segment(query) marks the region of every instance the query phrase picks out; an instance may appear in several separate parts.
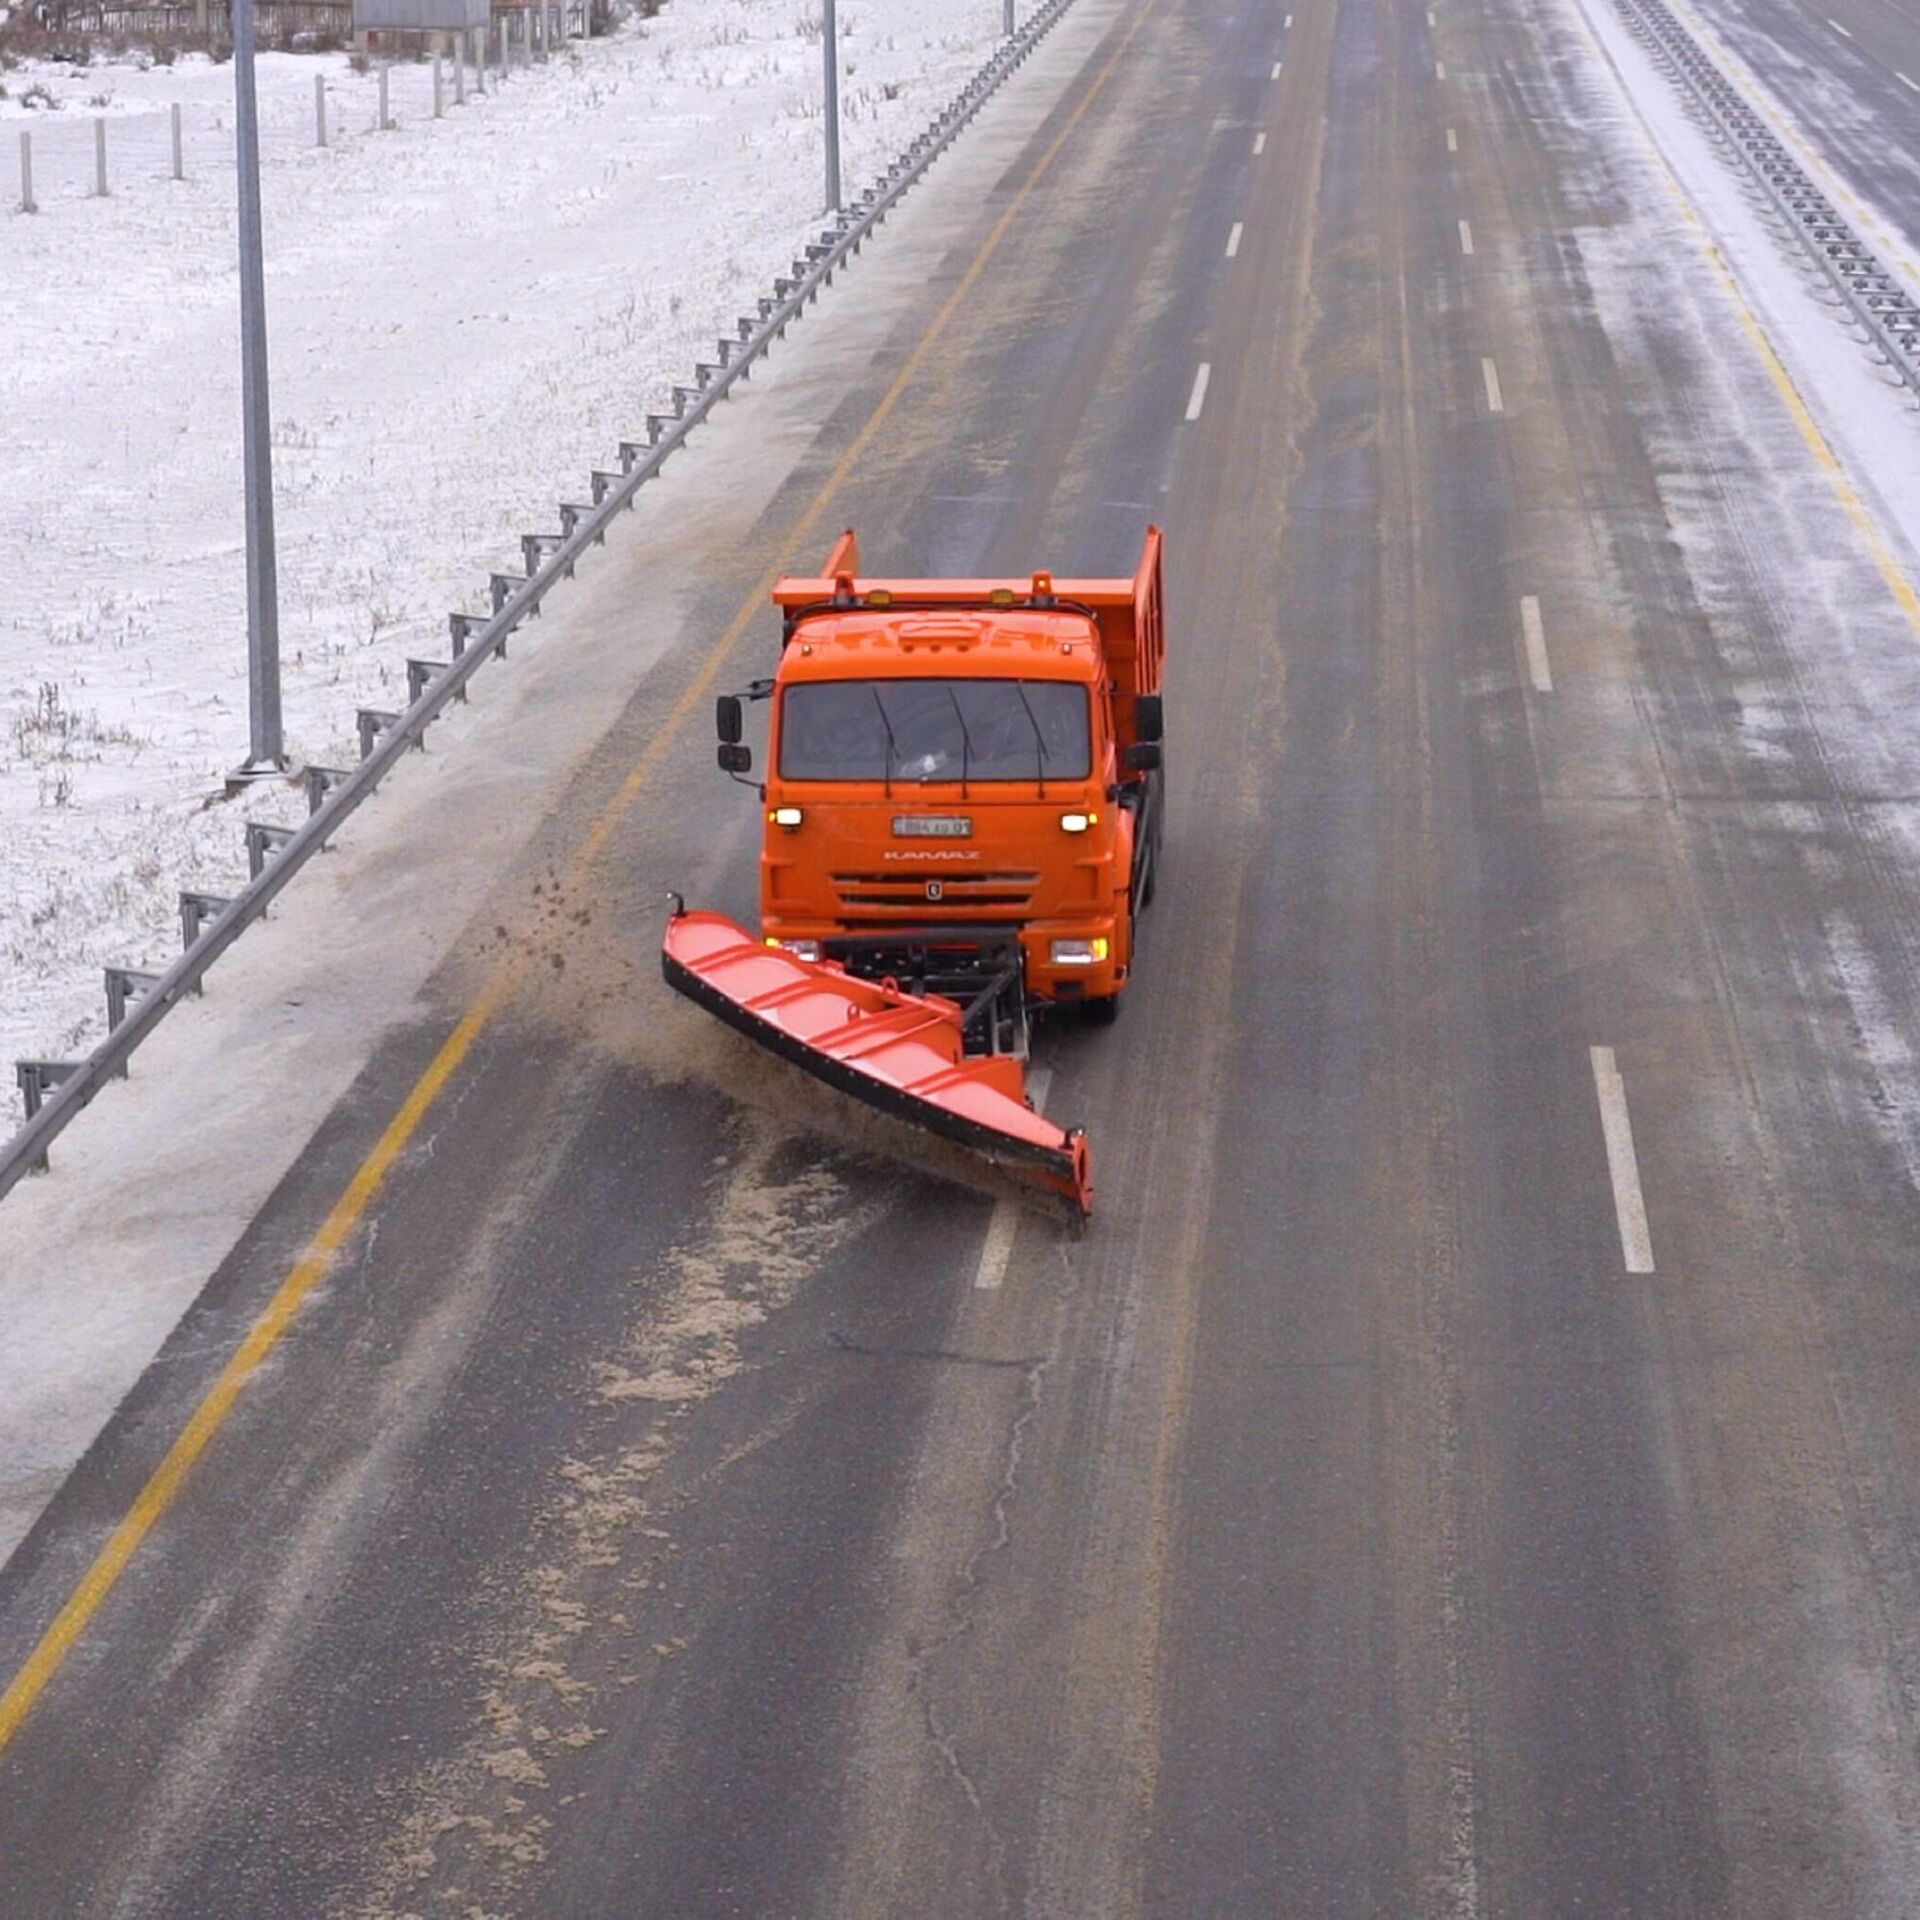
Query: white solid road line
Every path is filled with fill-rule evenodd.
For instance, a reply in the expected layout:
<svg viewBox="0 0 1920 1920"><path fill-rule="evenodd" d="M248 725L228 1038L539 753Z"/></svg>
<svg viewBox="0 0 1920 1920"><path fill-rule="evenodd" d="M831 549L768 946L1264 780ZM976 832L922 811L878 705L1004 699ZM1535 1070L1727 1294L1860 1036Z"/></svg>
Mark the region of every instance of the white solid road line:
<svg viewBox="0 0 1920 1920"><path fill-rule="evenodd" d="M1449 152L1458 152L1458 144L1456 131L1449 127L1446 131L1446 147Z"/></svg>
<svg viewBox="0 0 1920 1920"><path fill-rule="evenodd" d="M1911 91L1920 92L1920 84L1903 71L1895 69L1895 77L1900 83Z"/></svg>
<svg viewBox="0 0 1920 1920"><path fill-rule="evenodd" d="M1204 405L1210 380L1210 363L1201 362L1197 370L1185 416L1186 421L1193 422L1199 420Z"/></svg>
<svg viewBox="0 0 1920 1920"><path fill-rule="evenodd" d="M1836 32L1851 41L1854 37L1848 29L1837 21L1829 17L1827 23Z"/></svg>
<svg viewBox="0 0 1920 1920"><path fill-rule="evenodd" d="M1536 692L1549 693L1554 689L1546 647L1543 620L1538 598L1532 595L1522 596L1520 604L1523 639L1530 680Z"/></svg>
<svg viewBox="0 0 1920 1920"><path fill-rule="evenodd" d="M1461 251L1464 256L1473 256L1474 247L1470 222L1463 218L1458 221Z"/></svg>
<svg viewBox="0 0 1920 1920"><path fill-rule="evenodd" d="M1655 1268L1624 1086L1612 1047L1593 1046L1590 1053L1602 1120L1604 1137L1624 1262L1629 1274L1653 1274Z"/></svg>
<svg viewBox="0 0 1920 1920"><path fill-rule="evenodd" d="M1490 412L1498 414L1504 411L1503 398L1496 366L1492 357L1483 357L1481 364L1488 408Z"/></svg>
<svg viewBox="0 0 1920 1920"><path fill-rule="evenodd" d="M1259 156L1264 152L1267 141L1267 135L1262 131L1254 137L1252 151L1255 156Z"/></svg>
<svg viewBox="0 0 1920 1920"><path fill-rule="evenodd" d="M1230 231L1225 250L1225 256L1230 259L1237 257L1243 234L1243 223L1235 222Z"/></svg>
<svg viewBox="0 0 1920 1920"><path fill-rule="evenodd" d="M974 1281L975 1290L997 1290L1002 1286L1018 1229L1021 1211L1018 1204L1006 1198L995 1203ZM1026 1082L1028 1096L1034 1111L1042 1111L1052 1072L1047 1067L1031 1067Z"/></svg>

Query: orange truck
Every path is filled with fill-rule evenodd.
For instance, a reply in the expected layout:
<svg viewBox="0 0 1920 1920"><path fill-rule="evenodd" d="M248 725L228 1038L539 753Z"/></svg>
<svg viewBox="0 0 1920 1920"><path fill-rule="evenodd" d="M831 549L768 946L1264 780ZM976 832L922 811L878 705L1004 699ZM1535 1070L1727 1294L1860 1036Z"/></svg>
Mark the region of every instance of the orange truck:
<svg viewBox="0 0 1920 1920"><path fill-rule="evenodd" d="M1132 974L1137 917L1153 896L1163 836L1162 535L1150 527L1132 579L917 580L864 577L853 532L840 538L819 577L780 579L772 596L784 619L776 673L717 703L720 767L743 782L753 770L743 703L770 701L757 939L715 916L674 911L664 954L669 983L844 1091L1039 1174L1086 1211L1085 1142L1030 1113L1021 1072L1035 1010L1077 1008L1085 1018L1111 1019ZM997 1093L1025 1117L994 1105L955 1115Z"/></svg>

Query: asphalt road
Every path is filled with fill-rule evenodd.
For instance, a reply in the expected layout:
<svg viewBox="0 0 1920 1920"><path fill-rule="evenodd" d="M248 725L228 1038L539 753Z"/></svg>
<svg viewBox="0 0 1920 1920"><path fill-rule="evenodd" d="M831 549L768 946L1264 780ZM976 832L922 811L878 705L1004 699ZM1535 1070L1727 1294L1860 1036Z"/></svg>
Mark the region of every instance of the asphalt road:
<svg viewBox="0 0 1920 1920"><path fill-rule="evenodd" d="M1113 0L1086 65L712 589L711 620L648 679L442 982L443 1010L365 1074L0 1580L0 1656L18 1666L499 958L522 955L519 978L352 1237L0 1756L0 1911L10 1915L1462 1915L1905 1914L1919 1885L1920 1397L1919 962L1920 658L1838 510L1788 519L1685 346L1630 360L1604 327L1579 244L1611 164L1560 114L1537 13L1511 1L1292 0ZM1119 1026L1047 1033L1048 1111L1091 1127L1099 1214L1084 1239L1024 1211L1003 1273L981 1268L995 1197L877 1121L842 1112L664 994L653 961L663 889L750 914L756 808L715 775L695 674L788 540L856 523L871 564L921 571L1124 570L1150 514L1171 537L1170 840L1143 961ZM1863 609L1844 649L1779 561L1804 540ZM734 641L725 676L744 680L773 644L765 618ZM647 805L606 812L649 740Z"/></svg>

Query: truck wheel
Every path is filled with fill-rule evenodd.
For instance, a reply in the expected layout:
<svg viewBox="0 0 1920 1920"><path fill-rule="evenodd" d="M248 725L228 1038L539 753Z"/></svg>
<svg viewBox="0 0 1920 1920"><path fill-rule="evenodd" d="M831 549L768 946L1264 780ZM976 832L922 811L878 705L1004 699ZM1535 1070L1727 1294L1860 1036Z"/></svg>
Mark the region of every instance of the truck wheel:
<svg viewBox="0 0 1920 1920"><path fill-rule="evenodd" d="M1084 1016L1090 1024L1100 1026L1111 1026L1118 1020L1120 1011L1120 995L1112 995L1092 998L1083 1002Z"/></svg>

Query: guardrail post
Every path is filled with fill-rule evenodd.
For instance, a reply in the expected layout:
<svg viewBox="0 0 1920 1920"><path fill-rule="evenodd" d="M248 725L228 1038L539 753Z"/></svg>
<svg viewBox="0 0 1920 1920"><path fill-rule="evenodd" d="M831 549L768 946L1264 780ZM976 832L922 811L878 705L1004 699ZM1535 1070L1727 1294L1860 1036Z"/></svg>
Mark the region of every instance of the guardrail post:
<svg viewBox="0 0 1920 1920"><path fill-rule="evenodd" d="M362 761L369 758L375 750L380 735L397 725L400 717L397 713L385 710L361 708L356 711L356 728Z"/></svg>
<svg viewBox="0 0 1920 1920"><path fill-rule="evenodd" d="M432 681L449 670L449 663L410 658L405 662L410 705L417 703ZM464 702L468 696L463 685L455 691L455 700Z"/></svg>
<svg viewBox="0 0 1920 1920"><path fill-rule="evenodd" d="M129 1004L150 988L161 976L150 971L119 966L109 966L103 969L109 1033L115 1032L125 1018ZM127 1078L129 1070L127 1064L122 1063L114 1077Z"/></svg>
<svg viewBox="0 0 1920 1920"><path fill-rule="evenodd" d="M184 181L182 108L179 102L171 104L170 117L172 179L176 182Z"/></svg>
<svg viewBox="0 0 1920 1920"><path fill-rule="evenodd" d="M20 158L20 210L29 215L38 211L33 191L31 144L30 132L23 129L19 135Z"/></svg>
<svg viewBox="0 0 1920 1920"><path fill-rule="evenodd" d="M466 101L466 71L468 52L467 35L456 35L454 39L452 51L454 90L454 104L462 107Z"/></svg>
<svg viewBox="0 0 1920 1920"><path fill-rule="evenodd" d="M303 770L303 783L310 817L319 811L332 787L350 776L347 770L310 764Z"/></svg>
<svg viewBox="0 0 1920 1920"><path fill-rule="evenodd" d="M440 53L435 51L432 61L432 83L433 115L436 120L444 118L444 96L442 62Z"/></svg>
<svg viewBox="0 0 1920 1920"><path fill-rule="evenodd" d="M315 74L314 81L315 122L316 131L315 144L317 148L323 149L328 146L326 110L325 77L321 74Z"/></svg>
<svg viewBox="0 0 1920 1920"><path fill-rule="evenodd" d="M228 897L195 891L182 890L179 895L179 909L183 951L192 947L198 939L205 924L227 908L232 903ZM197 997L204 991L197 980L190 990Z"/></svg>
<svg viewBox="0 0 1920 1920"><path fill-rule="evenodd" d="M103 115L95 118L95 197L108 197L107 147L106 121Z"/></svg>
<svg viewBox="0 0 1920 1920"><path fill-rule="evenodd" d="M75 1073L81 1063L69 1061L19 1060L16 1064L16 1081L22 1094L26 1117L29 1122L39 1113L47 1094ZM44 1151L32 1161L31 1171L47 1172L48 1159Z"/></svg>
<svg viewBox="0 0 1920 1920"><path fill-rule="evenodd" d="M293 829L262 822L247 821L244 828L250 879L258 879L272 854L276 852L293 837Z"/></svg>
<svg viewBox="0 0 1920 1920"><path fill-rule="evenodd" d="M483 97L487 91L487 73L488 45L490 29L484 27L469 36L474 59L475 75L475 94Z"/></svg>
<svg viewBox="0 0 1920 1920"><path fill-rule="evenodd" d="M394 131L394 125L389 108L389 64L383 61L378 68L378 131Z"/></svg>

